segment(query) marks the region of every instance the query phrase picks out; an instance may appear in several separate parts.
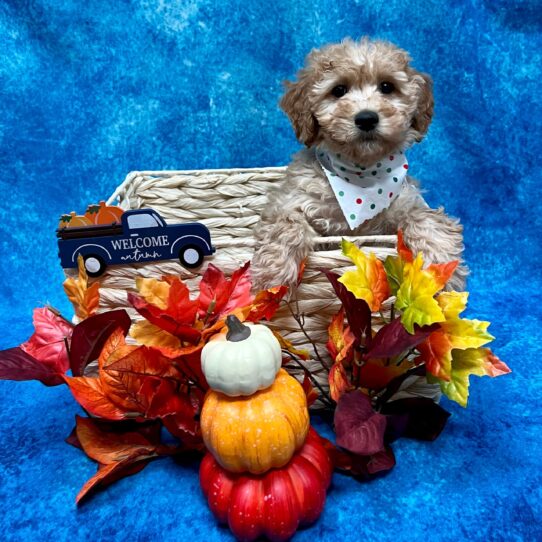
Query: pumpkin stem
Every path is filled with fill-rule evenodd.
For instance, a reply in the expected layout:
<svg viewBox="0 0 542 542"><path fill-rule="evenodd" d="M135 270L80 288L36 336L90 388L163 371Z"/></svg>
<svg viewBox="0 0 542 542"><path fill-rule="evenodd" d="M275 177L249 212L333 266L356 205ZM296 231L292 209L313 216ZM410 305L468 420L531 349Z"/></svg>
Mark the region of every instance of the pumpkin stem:
<svg viewBox="0 0 542 542"><path fill-rule="evenodd" d="M226 325L228 329L226 336L226 340L233 342L238 342L242 341L246 339L251 335L251 331L249 327L245 325L234 315L229 315L226 319Z"/></svg>

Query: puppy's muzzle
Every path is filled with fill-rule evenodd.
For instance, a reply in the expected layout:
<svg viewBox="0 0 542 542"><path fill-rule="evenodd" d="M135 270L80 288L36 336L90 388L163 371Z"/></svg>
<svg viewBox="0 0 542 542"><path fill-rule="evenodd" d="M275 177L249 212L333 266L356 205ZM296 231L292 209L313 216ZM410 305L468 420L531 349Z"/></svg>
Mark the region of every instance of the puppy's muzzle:
<svg viewBox="0 0 542 542"><path fill-rule="evenodd" d="M354 120L356 125L361 131L365 132L369 132L375 129L379 122L379 117L377 113L369 110L365 110L360 112L356 115Z"/></svg>

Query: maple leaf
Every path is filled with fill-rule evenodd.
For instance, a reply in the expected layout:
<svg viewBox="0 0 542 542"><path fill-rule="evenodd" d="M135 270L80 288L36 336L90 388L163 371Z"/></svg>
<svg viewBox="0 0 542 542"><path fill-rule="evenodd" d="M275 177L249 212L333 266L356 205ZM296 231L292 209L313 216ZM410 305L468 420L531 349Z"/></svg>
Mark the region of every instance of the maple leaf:
<svg viewBox="0 0 542 542"><path fill-rule="evenodd" d="M89 286L88 281L88 277L84 265L83 257L79 254L78 259L78 278L69 277L64 281L63 286L66 294L74 308L77 318L83 320L95 313L98 308L100 299L99 292L100 285L97 281Z"/></svg>
<svg viewBox="0 0 542 542"><path fill-rule="evenodd" d="M362 251L353 243L343 239L342 242L342 251L344 255L351 259L356 266L356 271L346 271L339 280L356 298L365 300L373 312L379 312L382 302L390 296L390 291L384 266L381 261L377 259L374 253L367 254Z"/></svg>
<svg viewBox="0 0 542 542"><path fill-rule="evenodd" d="M228 314L237 308L244 307L252 303L253 297L250 292L252 284L249 269L250 262L246 262L242 267L234 271L230 279L227 279L222 271L212 264L209 265L200 282L199 307L199 316L207 321L215 322L222 314Z"/></svg>
<svg viewBox="0 0 542 542"><path fill-rule="evenodd" d="M35 331L28 341L20 345L21 349L43 364L48 366L56 372L63 374L68 370L69 364L67 344L71 337L74 327L71 323L64 318L55 310L49 307L43 307L34 309L33 316L33 322Z"/></svg>
<svg viewBox="0 0 542 542"><path fill-rule="evenodd" d="M498 374L504 374L510 372L510 369L501 361L487 348L469 348L464 350L454 349L452 353L451 367L449 380L438 380L428 374L429 381L438 381L444 394L449 398L464 407L467 406L469 391L469 375L483 376L485 375L492 376L496 376L495 367Z"/></svg>
<svg viewBox="0 0 542 542"><path fill-rule="evenodd" d="M421 261L420 270L423 265L423 259L420 252L415 259L411 250L405 245L402 230L399 230L397 236L397 256L389 256L385 259L384 264L391 295L396 295L404 281L406 273L413 265L418 265ZM458 265L458 260L439 264L434 263L429 265L425 270L428 274L432 276L438 289L442 289L451 277Z"/></svg>
<svg viewBox="0 0 542 542"><path fill-rule="evenodd" d="M146 320L181 340L194 344L199 341L201 334L194 326L198 309L198 302L191 300L188 288L178 277L164 276L162 280L169 285L167 303L164 307L164 299L160 297L160 307L148 302L141 296L129 293L127 298L131 304ZM149 294L149 283L140 282L139 284L148 297L152 299L156 298L155 294ZM158 289L155 284L154 291Z"/></svg>
<svg viewBox="0 0 542 542"><path fill-rule="evenodd" d="M251 322L257 322L263 319L270 320L278 309L282 300L288 291L288 286L277 286L258 292L255 296L250 306L246 317L246 321Z"/></svg>
<svg viewBox="0 0 542 542"><path fill-rule="evenodd" d="M427 339L418 345L419 355L417 362L424 362L429 373L441 379L450 380L452 365L452 350L459 349L478 348L493 340L493 336L487 332L489 322L459 318L459 314L466 308L468 293L448 292L442 292L436 299L446 320L440 324L438 329L430 334Z"/></svg>
<svg viewBox="0 0 542 542"><path fill-rule="evenodd" d="M420 252L412 262L405 264L403 280L397 292L396 307L402 311L401 320L406 330L413 335L414 331L414 325L424 326L444 321L445 318L441 308L434 297L441 288L441 286L432 273L423 269L423 259Z"/></svg>
<svg viewBox="0 0 542 542"><path fill-rule="evenodd" d="M167 281L150 278L137 277L136 280L136 287L141 297L148 303L156 306L161 309L166 309L168 305L170 285Z"/></svg>

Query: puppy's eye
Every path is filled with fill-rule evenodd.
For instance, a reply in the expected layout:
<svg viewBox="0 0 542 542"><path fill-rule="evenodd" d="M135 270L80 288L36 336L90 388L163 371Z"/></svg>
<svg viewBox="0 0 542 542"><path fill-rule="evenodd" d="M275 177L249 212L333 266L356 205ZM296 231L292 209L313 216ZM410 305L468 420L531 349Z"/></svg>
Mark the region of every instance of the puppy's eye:
<svg viewBox="0 0 542 542"><path fill-rule="evenodd" d="M385 81L380 83L379 87L380 91L384 94L388 94L392 93L395 89L395 88L394 84L390 82Z"/></svg>
<svg viewBox="0 0 542 542"><path fill-rule="evenodd" d="M338 85L333 88L331 92L333 96L339 98L345 95L348 91L347 87L344 85Z"/></svg>

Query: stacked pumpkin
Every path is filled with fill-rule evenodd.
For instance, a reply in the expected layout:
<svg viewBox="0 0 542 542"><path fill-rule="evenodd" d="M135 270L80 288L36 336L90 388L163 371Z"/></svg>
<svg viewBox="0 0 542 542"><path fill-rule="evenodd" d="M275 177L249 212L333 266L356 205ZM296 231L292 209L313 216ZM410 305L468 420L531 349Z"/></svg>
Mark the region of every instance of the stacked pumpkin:
<svg viewBox="0 0 542 542"><path fill-rule="evenodd" d="M218 335L204 347L202 354L202 368L210 388L201 411L201 426L204 441L208 450L200 468L200 483L212 511L221 523L227 523L236 537L243 541L251 541L263 536L273 541L288 540L300 525L306 525L316 520L322 511L332 472L331 462L320 437L310 426L306 398L302 386L282 368L282 354L280 344L269 329L263 325L243 324L233 315L227 318L227 332Z"/></svg>

